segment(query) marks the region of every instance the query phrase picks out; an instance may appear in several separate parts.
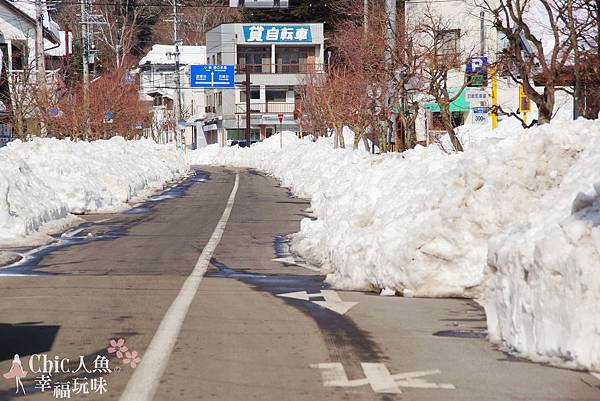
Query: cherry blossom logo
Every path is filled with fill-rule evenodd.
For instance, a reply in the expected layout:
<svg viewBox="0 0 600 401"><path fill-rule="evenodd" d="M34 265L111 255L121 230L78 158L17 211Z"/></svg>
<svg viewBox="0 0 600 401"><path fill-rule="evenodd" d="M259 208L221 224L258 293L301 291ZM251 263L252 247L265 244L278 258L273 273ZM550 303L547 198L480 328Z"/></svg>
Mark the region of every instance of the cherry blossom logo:
<svg viewBox="0 0 600 401"><path fill-rule="evenodd" d="M130 351L128 347L125 344L125 339L119 338L110 340L110 345L107 349L109 354L114 354L125 365L129 365L130 367L135 369L140 363L142 359L140 354L136 351Z"/></svg>

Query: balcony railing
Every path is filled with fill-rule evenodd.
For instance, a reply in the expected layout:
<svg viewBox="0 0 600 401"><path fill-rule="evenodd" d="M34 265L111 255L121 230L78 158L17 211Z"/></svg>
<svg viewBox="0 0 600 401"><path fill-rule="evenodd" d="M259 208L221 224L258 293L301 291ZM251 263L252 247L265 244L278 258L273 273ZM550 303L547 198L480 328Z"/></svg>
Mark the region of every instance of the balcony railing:
<svg viewBox="0 0 600 401"><path fill-rule="evenodd" d="M34 83L37 78L35 71L15 70L8 70L9 78L9 83L11 84ZM47 84L51 84L56 83L58 74L61 71L57 69L58 70L46 70L46 80Z"/></svg>
<svg viewBox="0 0 600 401"><path fill-rule="evenodd" d="M247 69L254 74L270 74L274 73L279 74L306 74L323 72L323 64L236 64L236 73L240 74L245 73Z"/></svg>
<svg viewBox="0 0 600 401"><path fill-rule="evenodd" d="M276 114L280 113L289 114L293 114L295 107L295 103L287 103L270 102L266 103L251 103L250 107L251 113L271 113ZM236 105L236 114L242 114L246 113L246 103L241 103Z"/></svg>

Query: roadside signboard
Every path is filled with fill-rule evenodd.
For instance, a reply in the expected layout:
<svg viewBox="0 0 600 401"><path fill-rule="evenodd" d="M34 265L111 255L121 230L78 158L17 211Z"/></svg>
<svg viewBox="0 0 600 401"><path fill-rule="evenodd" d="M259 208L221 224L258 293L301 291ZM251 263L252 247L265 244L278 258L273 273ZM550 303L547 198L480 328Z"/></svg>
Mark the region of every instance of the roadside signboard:
<svg viewBox="0 0 600 401"><path fill-rule="evenodd" d="M466 65L466 74L487 74L487 70L488 60L486 56L478 57L472 58L470 62Z"/></svg>
<svg viewBox="0 0 600 401"><path fill-rule="evenodd" d="M105 114L105 122L108 123L112 123L114 115L112 111L106 111Z"/></svg>
<svg viewBox="0 0 600 401"><path fill-rule="evenodd" d="M468 101L475 101L486 100L488 97L487 91L483 88L466 88L465 91L465 99Z"/></svg>
<svg viewBox="0 0 600 401"><path fill-rule="evenodd" d="M483 125L487 124L488 120L488 116L489 108L485 107L475 107L472 109L473 115L473 123Z"/></svg>
<svg viewBox="0 0 600 401"><path fill-rule="evenodd" d="M245 42L250 43L283 43L293 43L312 42L312 33L310 25L290 25L286 26L282 25L244 25L243 28Z"/></svg>
<svg viewBox="0 0 600 401"><path fill-rule="evenodd" d="M521 84L519 87L519 109L521 113L526 113L531 111L531 102L530 100L525 93Z"/></svg>
<svg viewBox="0 0 600 401"><path fill-rule="evenodd" d="M488 65L488 60L486 56L472 58L466 66L465 72L469 83L468 87L483 87L487 86L488 72L487 73Z"/></svg>
<svg viewBox="0 0 600 401"><path fill-rule="evenodd" d="M235 72L233 65L190 65L190 73L191 79L190 86L193 88L234 88L235 86L234 76Z"/></svg>

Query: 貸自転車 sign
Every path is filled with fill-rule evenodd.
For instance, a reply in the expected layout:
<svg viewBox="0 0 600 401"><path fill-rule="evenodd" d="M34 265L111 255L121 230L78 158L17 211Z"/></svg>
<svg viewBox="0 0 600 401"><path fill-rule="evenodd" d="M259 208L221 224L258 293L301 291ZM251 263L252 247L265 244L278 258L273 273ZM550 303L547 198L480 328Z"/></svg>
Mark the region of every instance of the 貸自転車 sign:
<svg viewBox="0 0 600 401"><path fill-rule="evenodd" d="M245 42L250 43L284 42L295 43L308 42L312 42L312 36L311 27L307 25L275 26L271 25L245 25L243 28Z"/></svg>

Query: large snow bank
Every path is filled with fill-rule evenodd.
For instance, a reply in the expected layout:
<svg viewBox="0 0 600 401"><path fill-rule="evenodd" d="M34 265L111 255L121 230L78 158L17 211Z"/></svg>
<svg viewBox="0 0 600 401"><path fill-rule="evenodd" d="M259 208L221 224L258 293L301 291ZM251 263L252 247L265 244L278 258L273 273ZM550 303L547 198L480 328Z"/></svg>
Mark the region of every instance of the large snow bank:
<svg viewBox="0 0 600 401"><path fill-rule="evenodd" d="M278 135L248 149L210 147L190 154L191 163L229 165L258 168L277 177L298 195L311 197L315 220L304 219L293 241L293 248L311 262L321 265L333 286L349 289L393 289L410 296L465 296L485 299L492 340L507 343L510 348L530 357L587 368L600 369L600 201L600 123L581 120L557 123L527 130L512 126L493 132L480 132L462 154L447 154L436 146L422 147L400 154L373 156L364 151L334 150L329 137L314 142L297 139L292 133L284 133L281 151Z"/></svg>
<svg viewBox="0 0 600 401"><path fill-rule="evenodd" d="M486 302L490 339L508 344L509 348L536 361L543 361L570 367L600 371L600 124L578 122L571 127L548 127L546 136L552 137L555 162L545 168L554 183L548 190L539 193L539 198L526 216L490 241L488 260L490 271L489 289Z"/></svg>
<svg viewBox="0 0 600 401"><path fill-rule="evenodd" d="M69 218L71 213L80 213L92 211L107 211L123 208L128 200L144 195L162 186L166 182L188 173L188 166L183 157L179 155L173 146L159 145L150 140L128 141L118 137L109 140L90 142L72 142L68 140L46 139L35 139L30 142L15 141L0 150L0 245L28 242L42 229Z"/></svg>

